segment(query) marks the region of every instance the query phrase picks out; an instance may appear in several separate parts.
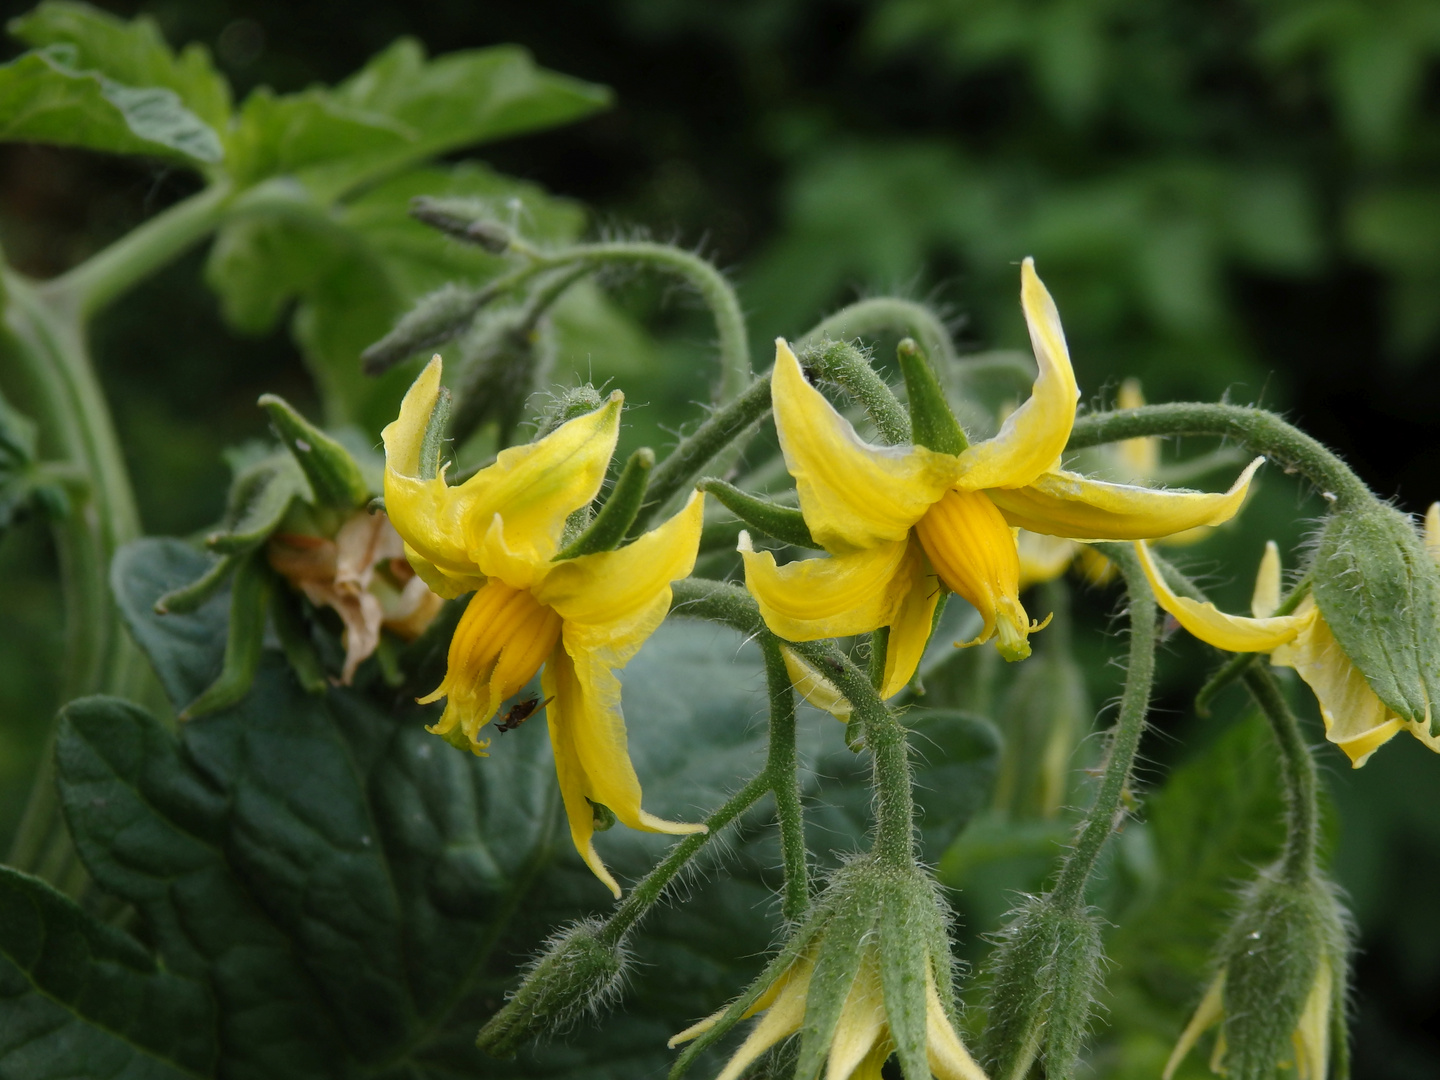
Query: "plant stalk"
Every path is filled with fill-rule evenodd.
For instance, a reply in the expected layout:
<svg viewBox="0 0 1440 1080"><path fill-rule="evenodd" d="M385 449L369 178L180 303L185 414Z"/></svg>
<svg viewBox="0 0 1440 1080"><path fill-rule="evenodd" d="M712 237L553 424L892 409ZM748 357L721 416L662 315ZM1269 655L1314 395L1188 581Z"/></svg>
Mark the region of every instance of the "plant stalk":
<svg viewBox="0 0 1440 1080"><path fill-rule="evenodd" d="M789 921L797 921L809 907L809 890L807 860L796 745L796 711L794 689L777 640L773 635L767 635L760 641L765 660L770 707L767 772L774 795L784 871L782 914Z"/></svg>
<svg viewBox="0 0 1440 1080"><path fill-rule="evenodd" d="M1271 672L1261 665L1253 665L1242 675L1246 686L1269 722L1279 750L1286 795L1286 845L1282 863L1285 876L1291 883L1301 884L1310 880L1315 873L1319 831L1318 783L1315 763L1296 718L1289 708Z"/></svg>

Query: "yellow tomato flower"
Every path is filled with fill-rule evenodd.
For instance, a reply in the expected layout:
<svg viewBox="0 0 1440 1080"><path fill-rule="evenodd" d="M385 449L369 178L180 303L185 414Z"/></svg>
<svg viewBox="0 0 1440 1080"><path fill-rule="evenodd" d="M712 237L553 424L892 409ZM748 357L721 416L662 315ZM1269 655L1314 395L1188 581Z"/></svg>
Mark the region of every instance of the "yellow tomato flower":
<svg viewBox="0 0 1440 1080"><path fill-rule="evenodd" d="M1096 481L1059 468L1079 396L1057 311L1028 258L1022 268L1022 302L1040 369L1029 399L1006 419L998 435L954 455L923 448L869 445L805 378L791 349L780 339L772 381L774 415L787 467L796 481L801 509L813 538L830 556L777 566L772 554L753 550L746 534L740 538L748 585L770 630L786 640L807 641L890 628L882 694L888 698L910 680L928 641L941 584L970 601L985 621L976 643L996 638L1000 652L1011 661L1029 656L1028 634L1035 630L1018 599L1020 571L1014 526L1039 533L1087 540L1151 538L1228 520L1241 506L1258 458L1225 494L1171 491Z"/></svg>
<svg viewBox="0 0 1440 1080"><path fill-rule="evenodd" d="M830 1042L825 1080L882 1080L882 1067L895 1049L889 1029L878 946L865 947L859 969L845 999ZM737 1080L754 1061L773 1046L803 1029L807 1000L815 967L814 948L801 955L744 1013L745 1018L764 1012L716 1080ZM926 978L926 1049L930 1070L940 1080L986 1080L986 1074L974 1061L952 1027L927 965ZM668 1044L672 1048L705 1032L725 1013L723 1009L673 1037Z"/></svg>
<svg viewBox="0 0 1440 1080"><path fill-rule="evenodd" d="M541 681L559 783L574 845L591 870L618 897L621 891L593 848L596 806L604 806L630 828L676 834L704 831L705 825L665 821L641 810L641 789L629 755L616 675L665 618L672 598L671 583L690 574L697 553L704 501L698 493L672 519L623 548L555 562L567 517L597 496L616 443L623 397L617 390L602 408L568 422L538 442L502 450L493 464L453 488L441 474L423 479L421 465L426 430L440 392L441 362L436 356L406 394L398 419L384 430L386 508L414 569L440 595L452 598L474 590L451 641L445 681L421 702L447 699L443 716L430 730L441 735L463 734L478 754L490 743L478 734L506 699L518 693L543 665Z"/></svg>
<svg viewBox="0 0 1440 1080"><path fill-rule="evenodd" d="M1214 605L1179 596L1168 586L1144 543L1134 545L1160 605L1190 633L1217 648L1240 653L1269 653L1272 665L1293 668L1316 694L1328 739L1345 752L1355 768L1362 767L1377 748L1405 729L1432 750L1440 753L1440 740L1431 736L1424 722L1405 722L1382 702L1341 648L1311 595L1307 595L1290 615L1275 616L1280 600L1281 564L1277 545L1270 541L1259 566L1253 597L1251 618L1223 614ZM1436 537L1440 535L1440 508L1433 507L1427 518L1427 546L1436 554Z"/></svg>
<svg viewBox="0 0 1440 1080"><path fill-rule="evenodd" d="M1317 966L1315 976L1291 1039L1294 1052L1294 1061L1276 1065L1293 1064L1296 1080L1327 1080L1330 1047L1331 1011L1334 1005L1335 973L1329 960L1324 958ZM1162 1080L1170 1080L1204 1031L1221 1023L1225 1018L1224 999L1226 972L1223 968L1211 984L1173 1050L1162 1074ZM1223 1033L1217 1037L1209 1064L1211 1072L1224 1074L1227 1045Z"/></svg>

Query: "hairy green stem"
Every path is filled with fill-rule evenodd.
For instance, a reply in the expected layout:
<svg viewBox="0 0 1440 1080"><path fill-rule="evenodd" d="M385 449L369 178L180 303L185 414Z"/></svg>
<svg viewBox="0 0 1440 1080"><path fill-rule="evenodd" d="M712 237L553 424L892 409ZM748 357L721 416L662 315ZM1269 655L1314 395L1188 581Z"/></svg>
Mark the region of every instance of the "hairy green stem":
<svg viewBox="0 0 1440 1080"><path fill-rule="evenodd" d="M1263 666L1255 665L1247 669L1243 677L1248 690L1270 723L1280 754L1286 794L1286 844L1282 869L1289 881L1298 884L1309 881L1315 872L1319 830L1318 783L1316 767L1297 720L1289 708L1271 672Z"/></svg>
<svg viewBox="0 0 1440 1080"><path fill-rule="evenodd" d="M218 182L168 208L69 271L38 286L36 290L59 309L67 311L75 322L84 322L134 286L175 259L214 230L222 221L232 196L228 182Z"/></svg>
<svg viewBox="0 0 1440 1080"><path fill-rule="evenodd" d="M1255 452L1280 464L1287 472L1299 472L1342 508L1373 497L1365 485L1340 458L1316 440L1266 410L1251 407L1201 403L1182 403L1145 406L1133 409L1087 415L1076 420L1067 449L1076 450L1108 442L1146 436L1214 435L1238 439Z"/></svg>
<svg viewBox="0 0 1440 1080"><path fill-rule="evenodd" d="M1107 839L1112 834L1145 726L1153 680L1156 639L1156 603L1135 553L1128 545L1105 545L1104 553L1119 565L1127 584L1129 598L1130 642L1126 681L1099 789L1075 844L1066 859L1053 893L1056 901L1065 907L1082 908L1086 885Z"/></svg>
<svg viewBox="0 0 1440 1080"><path fill-rule="evenodd" d="M911 426L909 417L886 383L875 371L864 352L852 344L841 341L824 340L804 347L797 357L806 370L812 372L819 378L839 385L864 408L886 444L902 444L911 442Z"/></svg>
<svg viewBox="0 0 1440 1080"><path fill-rule="evenodd" d="M788 647L832 682L851 704L854 718L860 725L872 757L873 781L876 792L876 855L881 861L908 868L914 866L913 800L906 731L870 683L869 676L847 659L831 641L787 642ZM743 589L733 584L690 578L673 585L672 613L703 618L731 626L747 636L763 637L769 634L754 599Z"/></svg>
<svg viewBox="0 0 1440 1080"><path fill-rule="evenodd" d="M579 263L598 266L608 263L628 263L653 267L683 278L697 291L711 312L716 325L722 375L717 390L717 401L721 404L732 402L749 386L752 376L745 320L736 292L724 275L709 261L693 253L671 245L637 241L615 241L573 246L550 253L533 252L532 256L540 266L564 266Z"/></svg>
<svg viewBox="0 0 1440 1080"><path fill-rule="evenodd" d="M953 343L943 321L927 305L897 297L875 297L856 302L827 317L810 329L797 343L800 348L828 339L842 340L868 336L887 331L915 338L933 359L947 364L956 359Z"/></svg>
<svg viewBox="0 0 1440 1080"><path fill-rule="evenodd" d="M809 906L807 856L799 782L796 743L796 711L793 685L782 655L779 641L770 634L760 640L765 660L770 708L767 772L774 795L784 871L782 914L789 921L799 920Z"/></svg>
<svg viewBox="0 0 1440 1080"><path fill-rule="evenodd" d="M612 947L618 945L626 934L660 897L683 868L717 833L752 806L771 789L771 777L768 767L749 782L706 819L707 832L690 834L676 844L667 857L658 864L634 887L616 910L606 921L599 935L601 940Z"/></svg>
<svg viewBox="0 0 1440 1080"><path fill-rule="evenodd" d="M690 484L713 458L743 434L748 427L766 414L771 404L771 381L768 373L759 377L736 399L713 413L689 436L683 439L652 471L646 500L630 530L631 537L639 535L668 500Z"/></svg>

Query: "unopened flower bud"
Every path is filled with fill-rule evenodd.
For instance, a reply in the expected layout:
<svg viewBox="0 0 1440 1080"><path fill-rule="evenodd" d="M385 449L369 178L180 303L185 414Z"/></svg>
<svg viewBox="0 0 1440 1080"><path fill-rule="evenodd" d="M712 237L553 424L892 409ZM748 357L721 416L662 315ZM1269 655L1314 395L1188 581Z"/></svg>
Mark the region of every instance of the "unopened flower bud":
<svg viewBox="0 0 1440 1080"><path fill-rule="evenodd" d="M527 399L544 380L553 364L555 350L547 319L535 320L522 310L510 309L481 319L459 340L457 353L456 404L451 417L451 435L459 445L487 420L497 421L501 445L507 445L524 412Z"/></svg>
<svg viewBox="0 0 1440 1080"><path fill-rule="evenodd" d="M409 211L412 217L459 240L479 246L491 254L502 255L509 247L513 237L510 230L491 218L489 205L482 201L473 199L450 199L421 196L412 200Z"/></svg>
<svg viewBox="0 0 1440 1080"><path fill-rule="evenodd" d="M610 944L601 933L603 924L597 920L582 920L556 934L533 962L519 987L511 994L505 1006L488 1021L477 1036L476 1046L496 1058L513 1057L521 1045L542 1033L564 1027L583 1014L596 1011L616 996L622 984L628 956L623 945Z"/></svg>
<svg viewBox="0 0 1440 1080"><path fill-rule="evenodd" d="M371 375L378 375L414 355L434 348L451 340L465 330L480 309L494 298L495 292L487 287L470 288L450 283L420 298L410 310L402 316L390 332L362 352L361 357L364 371Z"/></svg>
<svg viewBox="0 0 1440 1080"><path fill-rule="evenodd" d="M1330 884L1315 875L1296 883L1274 868L1263 873L1249 890L1219 952L1219 970L1174 1049L1162 1077L1169 1079L1206 1029L1221 1024L1210 1064L1213 1071L1225 1073L1231 1080L1269 1080L1279 1064L1293 1063L1298 1080L1326 1080L1332 1049L1330 1036L1343 1003L1347 978L1349 942L1345 916Z"/></svg>
<svg viewBox="0 0 1440 1080"><path fill-rule="evenodd" d="M1314 599L1336 641L1379 699L1404 723L1415 725L1432 737L1440 733L1440 570L1408 515L1370 498L1365 502L1331 514L1322 531L1312 570Z"/></svg>
<svg viewBox="0 0 1440 1080"><path fill-rule="evenodd" d="M1082 908L1066 907L1047 897L1029 901L1009 926L992 959L991 1005L985 1038L994 1080L1023 1080L1037 1057L1043 1055L1045 1074L1051 1080L1064 1080L1075 1074L1101 980L1100 971L1103 958L1099 927L1094 916Z"/></svg>

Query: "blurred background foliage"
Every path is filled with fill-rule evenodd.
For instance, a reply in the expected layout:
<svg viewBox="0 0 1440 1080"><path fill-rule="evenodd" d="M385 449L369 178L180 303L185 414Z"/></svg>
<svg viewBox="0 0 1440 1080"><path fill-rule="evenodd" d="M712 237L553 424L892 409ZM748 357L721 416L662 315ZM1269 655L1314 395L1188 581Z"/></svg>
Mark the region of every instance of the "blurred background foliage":
<svg viewBox="0 0 1440 1080"><path fill-rule="evenodd" d="M646 234L700 247L733 273L749 311L757 368L776 333L796 338L822 314L865 293L898 291L942 307L966 350L1025 345L1016 302L1017 260L1032 253L1059 303L1087 400L1109 403L1121 378L1138 376L1150 400L1228 398L1273 406L1346 455L1371 486L1417 512L1440 494L1440 142L1440 4L1429 0L650 0L396 3L392 0L158 0L100 5L120 15L151 14L172 43L203 42L240 97L262 84L284 94L342 80L405 34L434 54L514 41L551 69L612 88L614 105L578 124L485 147L481 159L372 187L343 206L344 237L232 227L105 314L94 330L97 363L125 442L147 532L187 535L218 517L227 480L221 449L266 432L256 396L277 391L317 416L326 379L331 416L378 432L409 369L377 388L360 382L356 357L416 295L444 281L483 272L483 252L422 244L418 226L394 212L409 195L503 190L536 235ZM1184 967L1204 963L1196 895L1218 895L1266 854L1267 837L1220 842L1217 833L1263 796L1268 745L1250 725L1194 720L1187 703L1210 659L1182 634L1169 642L1147 780L1178 770L1120 842L1108 882L1127 928L1108 946L1122 968L1112 979L1112 1011L1159 1012L1133 1045L1096 1061L1154 1076L1195 987L1164 983L1159 926L1186 927ZM1427 811L1437 763L1406 738L1353 774L1328 750L1322 757L1336 806L1335 867L1361 923L1356 1075L1431 1077L1440 1045L1424 1028L1440 998L1440 931L1426 900L1440 888L1440 820ZM611 379L630 393L626 445L663 445L715 380L708 315L659 280L606 280L617 306L578 290L557 315L559 377ZM40 278L58 273L195 189L195 179L171 166L38 146L0 145L0 240L12 265ZM26 522L0 539L0 838L12 827L50 713L61 631L53 555L42 523ZM1013 889L1035 888L1058 832L1041 822L1028 843L978 822L940 868L960 894L973 960ZM1264 537L1298 543L1318 505L1273 473L1241 528L1188 556L1233 611L1242 605ZM1076 658L1093 704L1116 693L1107 592L1087 590L1075 599ZM1191 892L1165 884L1184 868ZM1025 686L1005 692L1021 711Z"/></svg>

